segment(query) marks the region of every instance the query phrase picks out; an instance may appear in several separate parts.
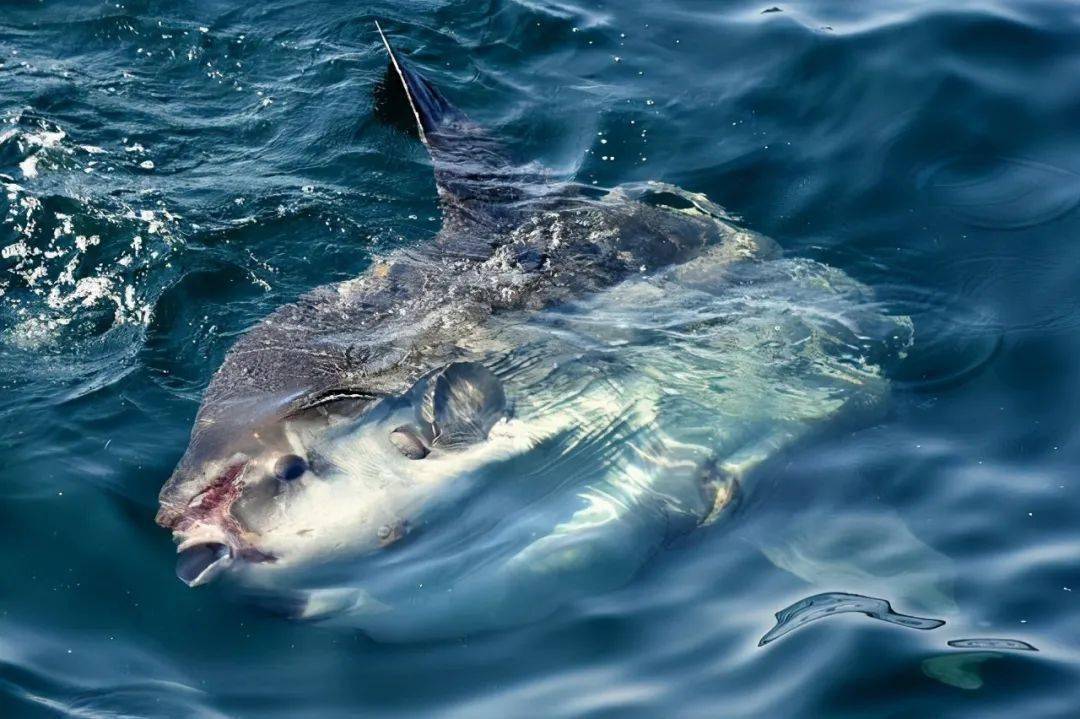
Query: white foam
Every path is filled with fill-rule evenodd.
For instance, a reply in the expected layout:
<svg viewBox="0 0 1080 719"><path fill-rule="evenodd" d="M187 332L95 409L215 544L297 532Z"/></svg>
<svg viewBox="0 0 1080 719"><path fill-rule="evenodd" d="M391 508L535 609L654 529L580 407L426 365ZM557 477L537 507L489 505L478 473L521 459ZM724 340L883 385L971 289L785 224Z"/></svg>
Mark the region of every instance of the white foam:
<svg viewBox="0 0 1080 719"><path fill-rule="evenodd" d="M58 146L61 140L66 137L66 133L62 130L49 131L44 129L37 133L27 133L23 136L26 142L32 145L36 145L43 148L53 148Z"/></svg>
<svg viewBox="0 0 1080 719"><path fill-rule="evenodd" d="M0 248L0 256L8 263L7 274L16 278L20 292L12 293L8 282L0 277L0 294L6 310L18 318L0 333L0 340L19 347L35 348L61 340L61 333L87 310L112 312L114 324L149 324L152 312L152 301L130 274L143 266L138 259L154 263L178 243L174 233L181 218L159 206L142 210L116 205L111 199L101 206L91 198L75 197L86 209L68 213L54 211L10 177L3 177L2 186L8 202L0 221L11 240ZM99 165L101 161L90 158L79 167L77 158L109 154L101 146L71 143L66 132L52 125L42 127L38 121L28 130L26 119L17 113L0 119L6 126L0 134L0 145L11 143L23 158L19 165L23 177L30 181L46 170L71 176ZM110 243L103 257L89 264L90 249L104 245L101 235L93 233L86 221L94 216L120 228L126 224L131 235L129 248ZM146 148L125 138L123 148L128 153L144 153ZM149 170L154 164L147 159L140 166Z"/></svg>
<svg viewBox="0 0 1080 719"><path fill-rule="evenodd" d="M25 257L29 254L30 250L29 246L22 239L17 242L6 246L0 251L0 257L7 259L17 257Z"/></svg>
<svg viewBox="0 0 1080 719"><path fill-rule="evenodd" d="M31 155L22 161L19 166L24 178L29 179L35 178L39 175L37 168L38 159L37 155Z"/></svg>

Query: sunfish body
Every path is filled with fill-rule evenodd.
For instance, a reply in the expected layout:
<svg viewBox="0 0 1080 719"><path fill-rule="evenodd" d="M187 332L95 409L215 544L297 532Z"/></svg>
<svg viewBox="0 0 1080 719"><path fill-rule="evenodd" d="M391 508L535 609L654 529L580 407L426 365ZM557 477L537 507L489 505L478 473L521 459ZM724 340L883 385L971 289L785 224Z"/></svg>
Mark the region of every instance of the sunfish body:
<svg viewBox="0 0 1080 719"><path fill-rule="evenodd" d="M357 626L380 638L406 639L459 635L539 618L576 597L621 586L668 540L721 516L759 464L827 426L873 417L888 389L880 367L902 353L912 339L909 320L884 314L869 290L841 272L810 260L784 258L769 239L739 228L703 198L666 186L624 188L597 198L572 185L547 182L537 168L511 164L500 148L388 46L391 83L402 91L432 156L445 224L428 248L388 254L359 279L321 288L277 311L236 343L208 388L186 453L161 493L158 520L179 542L178 576L192 586L222 575L298 617ZM681 211L645 200L678 194Z"/></svg>

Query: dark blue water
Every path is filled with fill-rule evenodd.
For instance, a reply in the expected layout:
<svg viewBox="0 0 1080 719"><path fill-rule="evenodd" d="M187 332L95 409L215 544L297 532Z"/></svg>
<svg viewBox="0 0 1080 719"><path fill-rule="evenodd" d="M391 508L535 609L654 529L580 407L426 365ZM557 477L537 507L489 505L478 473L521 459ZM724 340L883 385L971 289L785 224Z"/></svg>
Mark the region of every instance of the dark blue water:
<svg viewBox="0 0 1080 719"><path fill-rule="evenodd" d="M1 2L0 15L0 436L4 450L0 483L0 716L451 716L1075 716L1080 706L1080 490L1079 486L1080 304L1080 6L1063 2L794 2L764 14L770 3L510 1L484 3ZM188 589L173 577L174 547L153 521L158 489L183 451L201 392L235 338L274 308L317 285L358 275L378 252L428 240L440 224L430 165L418 142L372 117L372 91L386 64L371 23L376 17L455 103L507 140L517 155L598 187L658 179L707 195L794 254L828 262L875 288L889 307L915 321L915 347L893 375L892 411L875 426L822 438L762 482L747 510L664 551L624 589L578 602L535 624L438 643L380 644L360 634L290 622L233 601L216 586ZM944 627L922 631L852 613L821 619L759 647L777 612L812 594L871 589L901 614L945 619ZM982 636L1025 641L1039 650L959 642Z"/></svg>

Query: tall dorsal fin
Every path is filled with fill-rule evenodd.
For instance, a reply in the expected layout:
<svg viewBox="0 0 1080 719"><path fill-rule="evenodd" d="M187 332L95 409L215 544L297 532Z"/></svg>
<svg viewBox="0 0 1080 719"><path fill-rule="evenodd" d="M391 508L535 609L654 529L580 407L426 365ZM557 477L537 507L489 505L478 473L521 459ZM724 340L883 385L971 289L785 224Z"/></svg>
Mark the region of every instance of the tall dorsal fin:
<svg viewBox="0 0 1080 719"><path fill-rule="evenodd" d="M389 56L387 82L399 85L415 120L418 135L428 150L433 162L436 182L444 208L444 222L449 224L488 225L513 212L515 206L525 195L524 186L542 184L544 180L535 173L511 162L502 146L446 99L444 95L393 48L378 22L376 26Z"/></svg>
<svg viewBox="0 0 1080 719"><path fill-rule="evenodd" d="M430 148L434 145L436 149L447 143L448 138L444 136L451 126L467 122L465 116L444 97L440 91L425 78L410 67L404 59L399 58L378 22L376 26L389 57L388 73L399 83L417 123L417 128L421 141Z"/></svg>

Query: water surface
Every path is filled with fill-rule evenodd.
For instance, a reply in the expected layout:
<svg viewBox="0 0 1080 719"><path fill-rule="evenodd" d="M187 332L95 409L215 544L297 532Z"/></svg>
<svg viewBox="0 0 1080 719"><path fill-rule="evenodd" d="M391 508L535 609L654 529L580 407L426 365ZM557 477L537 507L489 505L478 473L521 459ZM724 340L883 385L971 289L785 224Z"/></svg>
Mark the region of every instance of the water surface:
<svg viewBox="0 0 1080 719"><path fill-rule="evenodd" d="M1080 137L1080 9L1060 2L835 2L771 3L515 1L350 3L0 2L0 434L5 450L0 489L0 714L7 716L833 716L1073 716L1080 701L1077 397L1080 393ZM914 320L915 347L894 373L890 416L868 428L826 436L762 479L745 510L666 549L621 590L580 600L553 616L522 627L429 643L379 644L363 635L292 623L235 602L218 586L189 590L173 577L173 545L153 521L157 491L183 450L202 390L235 338L275 307L320 284L358 275L379 252L426 241L440 225L433 180L422 146L374 118L372 92L386 64L371 23L376 18L458 105L506 139L517 154L598 188L657 179L705 194L795 255L827 262L877 290L882 303ZM826 592L871 594L902 615L945 620L945 626L920 632L852 612L815 621L759 647L779 611Z"/></svg>

